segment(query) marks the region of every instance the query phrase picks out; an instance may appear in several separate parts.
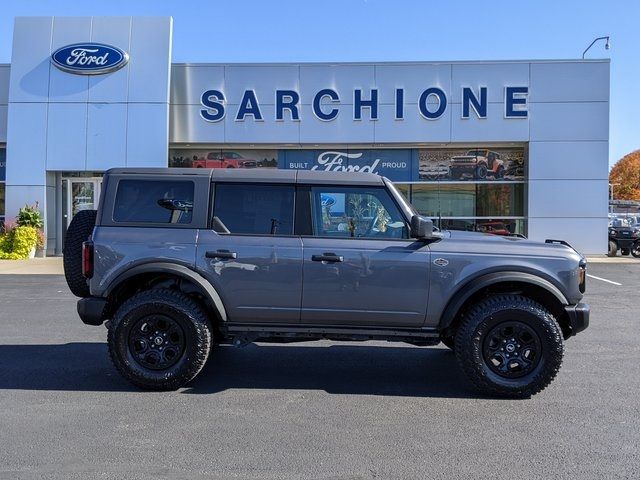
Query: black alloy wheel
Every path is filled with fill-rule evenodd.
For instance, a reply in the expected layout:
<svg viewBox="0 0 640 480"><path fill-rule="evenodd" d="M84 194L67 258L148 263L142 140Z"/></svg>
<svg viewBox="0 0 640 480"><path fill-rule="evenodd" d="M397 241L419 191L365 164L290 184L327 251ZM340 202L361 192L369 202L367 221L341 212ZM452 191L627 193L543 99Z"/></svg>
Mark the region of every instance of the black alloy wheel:
<svg viewBox="0 0 640 480"><path fill-rule="evenodd" d="M640 240L638 241L636 241L633 245L631 251L632 256L636 258L640 258Z"/></svg>
<svg viewBox="0 0 640 480"><path fill-rule="evenodd" d="M153 370L161 370L174 366L185 352L185 335L181 326L171 317L156 314L140 318L129 332L129 351L135 361L143 367Z"/></svg>
<svg viewBox="0 0 640 480"><path fill-rule="evenodd" d="M535 369L539 362L542 352L540 339L537 333L525 323L516 320L504 322L494 327L486 336L483 343L483 357L488 367L494 372L504 378L518 378L526 375Z"/></svg>

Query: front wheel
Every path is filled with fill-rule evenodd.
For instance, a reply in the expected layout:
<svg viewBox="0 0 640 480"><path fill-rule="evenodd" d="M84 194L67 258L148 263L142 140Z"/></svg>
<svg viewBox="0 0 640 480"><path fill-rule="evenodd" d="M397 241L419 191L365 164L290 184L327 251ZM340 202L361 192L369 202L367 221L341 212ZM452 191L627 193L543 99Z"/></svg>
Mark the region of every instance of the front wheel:
<svg viewBox="0 0 640 480"><path fill-rule="evenodd" d="M617 253L618 248L616 242L610 240L608 244L608 251L607 256L610 257L615 257Z"/></svg>
<svg viewBox="0 0 640 480"><path fill-rule="evenodd" d="M128 381L141 388L153 390L174 390L183 386L198 374L207 360L211 346L211 328L205 313L193 299L179 291L164 289L153 289L138 293L123 303L118 309L109 327L108 336L109 353L114 364L118 370Z"/></svg>
<svg viewBox="0 0 640 480"><path fill-rule="evenodd" d="M631 252L632 256L636 258L640 258L640 241L636 241L633 245Z"/></svg>
<svg viewBox="0 0 640 480"><path fill-rule="evenodd" d="M498 295L484 300L474 305L464 318L455 338L455 353L460 366L471 381L481 392L494 396L514 398L527 398L543 390L555 377L562 363L563 351L563 338L561 330L554 316L541 305L527 298L516 295Z"/></svg>

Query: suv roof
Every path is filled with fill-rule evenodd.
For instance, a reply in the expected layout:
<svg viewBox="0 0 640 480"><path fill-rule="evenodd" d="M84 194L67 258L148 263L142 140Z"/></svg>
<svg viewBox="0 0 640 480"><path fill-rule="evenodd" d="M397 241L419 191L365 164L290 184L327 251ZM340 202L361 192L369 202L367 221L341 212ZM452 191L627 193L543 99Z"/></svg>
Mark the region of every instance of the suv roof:
<svg viewBox="0 0 640 480"><path fill-rule="evenodd" d="M264 169L247 169L225 168L221 169L193 168L115 168L107 170L106 175L124 175L131 174L154 175L187 175L200 177L205 176L215 180L235 182L269 182L326 184L345 185L357 183L363 185L384 185L383 177L373 173L351 172L334 172L303 170Z"/></svg>

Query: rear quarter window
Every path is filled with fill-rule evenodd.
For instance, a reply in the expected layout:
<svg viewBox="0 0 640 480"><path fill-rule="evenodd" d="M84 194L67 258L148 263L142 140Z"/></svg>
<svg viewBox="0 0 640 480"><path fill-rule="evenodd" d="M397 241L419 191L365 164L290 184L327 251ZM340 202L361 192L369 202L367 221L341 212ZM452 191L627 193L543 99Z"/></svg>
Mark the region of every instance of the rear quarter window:
<svg viewBox="0 0 640 480"><path fill-rule="evenodd" d="M194 198L194 182L177 180L120 180L114 202L113 221L117 223L143 223L166 224L188 224L192 222Z"/></svg>

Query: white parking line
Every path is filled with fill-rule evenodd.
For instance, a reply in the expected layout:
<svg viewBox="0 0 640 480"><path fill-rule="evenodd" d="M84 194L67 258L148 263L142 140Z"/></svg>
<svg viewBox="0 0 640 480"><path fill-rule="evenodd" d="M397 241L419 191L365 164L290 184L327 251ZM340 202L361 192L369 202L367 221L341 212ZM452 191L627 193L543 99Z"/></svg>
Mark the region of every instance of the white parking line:
<svg viewBox="0 0 640 480"><path fill-rule="evenodd" d="M587 277L605 282L618 286L622 286L622 284L614 281L599 277L589 274L587 274Z"/></svg>

